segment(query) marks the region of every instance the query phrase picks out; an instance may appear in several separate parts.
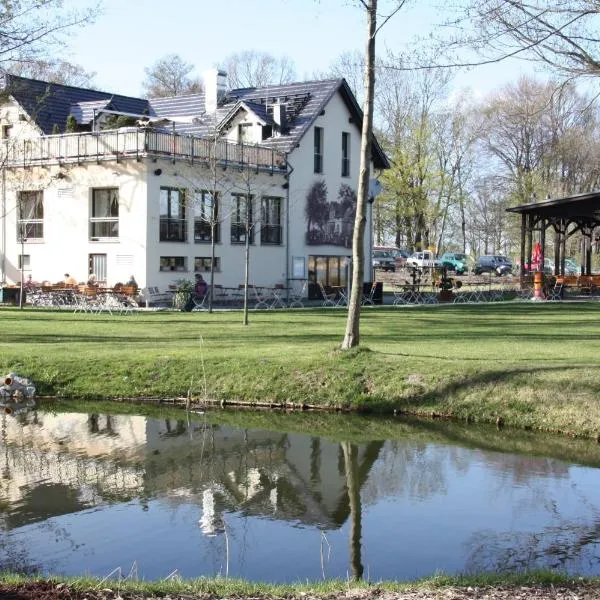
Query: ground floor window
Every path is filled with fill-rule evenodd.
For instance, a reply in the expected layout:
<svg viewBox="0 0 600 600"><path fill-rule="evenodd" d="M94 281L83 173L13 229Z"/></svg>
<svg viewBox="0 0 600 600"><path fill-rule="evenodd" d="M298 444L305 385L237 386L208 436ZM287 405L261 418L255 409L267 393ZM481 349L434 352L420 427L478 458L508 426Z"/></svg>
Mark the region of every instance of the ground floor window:
<svg viewBox="0 0 600 600"><path fill-rule="evenodd" d="M18 208L18 218L17 241L25 241L34 239L43 240L43 222L44 218L43 203L43 192L39 190L35 191L23 191L19 193Z"/></svg>
<svg viewBox="0 0 600 600"><path fill-rule="evenodd" d="M211 272L211 257L194 257L194 272ZM220 271L220 257L214 257L214 271L216 272Z"/></svg>
<svg viewBox="0 0 600 600"><path fill-rule="evenodd" d="M19 254L18 259L18 267L19 269L28 270L30 269L30 255Z"/></svg>
<svg viewBox="0 0 600 600"><path fill-rule="evenodd" d="M309 280L314 283L321 282L327 286L347 286L348 280L348 270L347 266L351 257L345 256L326 256L310 255L308 262L308 270Z"/></svg>
<svg viewBox="0 0 600 600"><path fill-rule="evenodd" d="M160 256L160 271L175 271L182 272L187 271L186 257L178 256Z"/></svg>
<svg viewBox="0 0 600 600"><path fill-rule="evenodd" d="M89 254L89 260L88 275L95 275L96 281L100 283L105 283L107 280L107 254Z"/></svg>

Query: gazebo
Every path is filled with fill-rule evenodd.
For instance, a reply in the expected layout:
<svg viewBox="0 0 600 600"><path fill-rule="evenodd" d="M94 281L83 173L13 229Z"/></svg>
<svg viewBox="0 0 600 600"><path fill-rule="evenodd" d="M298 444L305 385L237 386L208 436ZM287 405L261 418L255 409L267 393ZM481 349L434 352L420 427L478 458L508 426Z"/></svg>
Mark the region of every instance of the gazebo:
<svg viewBox="0 0 600 600"><path fill-rule="evenodd" d="M593 235L594 229L600 227L600 192L591 192L535 203L521 205L506 210L509 212L521 214L520 275L522 283L525 272L525 265L531 262L533 246L533 231L540 231L541 259L542 269L544 263L547 229L551 227L554 233L554 255L555 275L565 275L566 240L577 232L581 233L583 237L583 246L581 270L582 275L591 275L591 259Z"/></svg>

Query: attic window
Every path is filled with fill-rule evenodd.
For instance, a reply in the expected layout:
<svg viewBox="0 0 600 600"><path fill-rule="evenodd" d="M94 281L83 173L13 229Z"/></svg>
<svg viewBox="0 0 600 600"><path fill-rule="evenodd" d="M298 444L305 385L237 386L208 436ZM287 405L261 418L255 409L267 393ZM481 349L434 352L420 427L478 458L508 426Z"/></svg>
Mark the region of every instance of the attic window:
<svg viewBox="0 0 600 600"><path fill-rule="evenodd" d="M238 143L242 144L247 143L252 143L252 123L242 123L238 125Z"/></svg>
<svg viewBox="0 0 600 600"><path fill-rule="evenodd" d="M265 125L263 126L262 127L262 140L265 140L273 136L273 129L272 125Z"/></svg>

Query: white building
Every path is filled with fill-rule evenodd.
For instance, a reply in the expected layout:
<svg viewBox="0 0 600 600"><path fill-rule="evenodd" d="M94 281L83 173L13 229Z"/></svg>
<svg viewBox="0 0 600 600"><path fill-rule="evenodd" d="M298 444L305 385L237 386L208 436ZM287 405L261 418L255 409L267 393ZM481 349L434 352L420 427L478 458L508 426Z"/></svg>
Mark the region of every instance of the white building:
<svg viewBox="0 0 600 600"><path fill-rule="evenodd" d="M180 278L193 279L194 272L210 272L213 192L216 191L214 283L235 287L243 282L246 235L250 238L250 282L258 285L293 284L305 279L330 285L345 285L347 258L351 256L351 237L358 180L360 132L363 115L344 79L306 82L263 88L227 90L225 73L214 70L206 73L204 94L146 100L5 75L2 84L7 99L0 105L0 134L2 138L2 177L0 196L0 278L3 283L19 283L22 269L35 280L61 281L67 271L79 281L86 281L91 272L108 285L126 281L132 273L140 286L165 287ZM365 277L369 278L371 259L370 245L371 217L369 213L365 243ZM376 140L373 145L374 172L389 165Z"/></svg>

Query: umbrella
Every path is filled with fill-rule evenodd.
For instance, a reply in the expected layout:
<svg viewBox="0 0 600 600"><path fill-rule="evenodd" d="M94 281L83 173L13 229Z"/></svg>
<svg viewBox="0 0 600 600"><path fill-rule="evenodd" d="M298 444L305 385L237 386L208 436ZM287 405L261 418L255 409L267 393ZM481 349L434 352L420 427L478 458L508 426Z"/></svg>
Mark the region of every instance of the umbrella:
<svg viewBox="0 0 600 600"><path fill-rule="evenodd" d="M541 244L537 241L532 250L531 263L532 270L541 270L542 255L542 251Z"/></svg>

